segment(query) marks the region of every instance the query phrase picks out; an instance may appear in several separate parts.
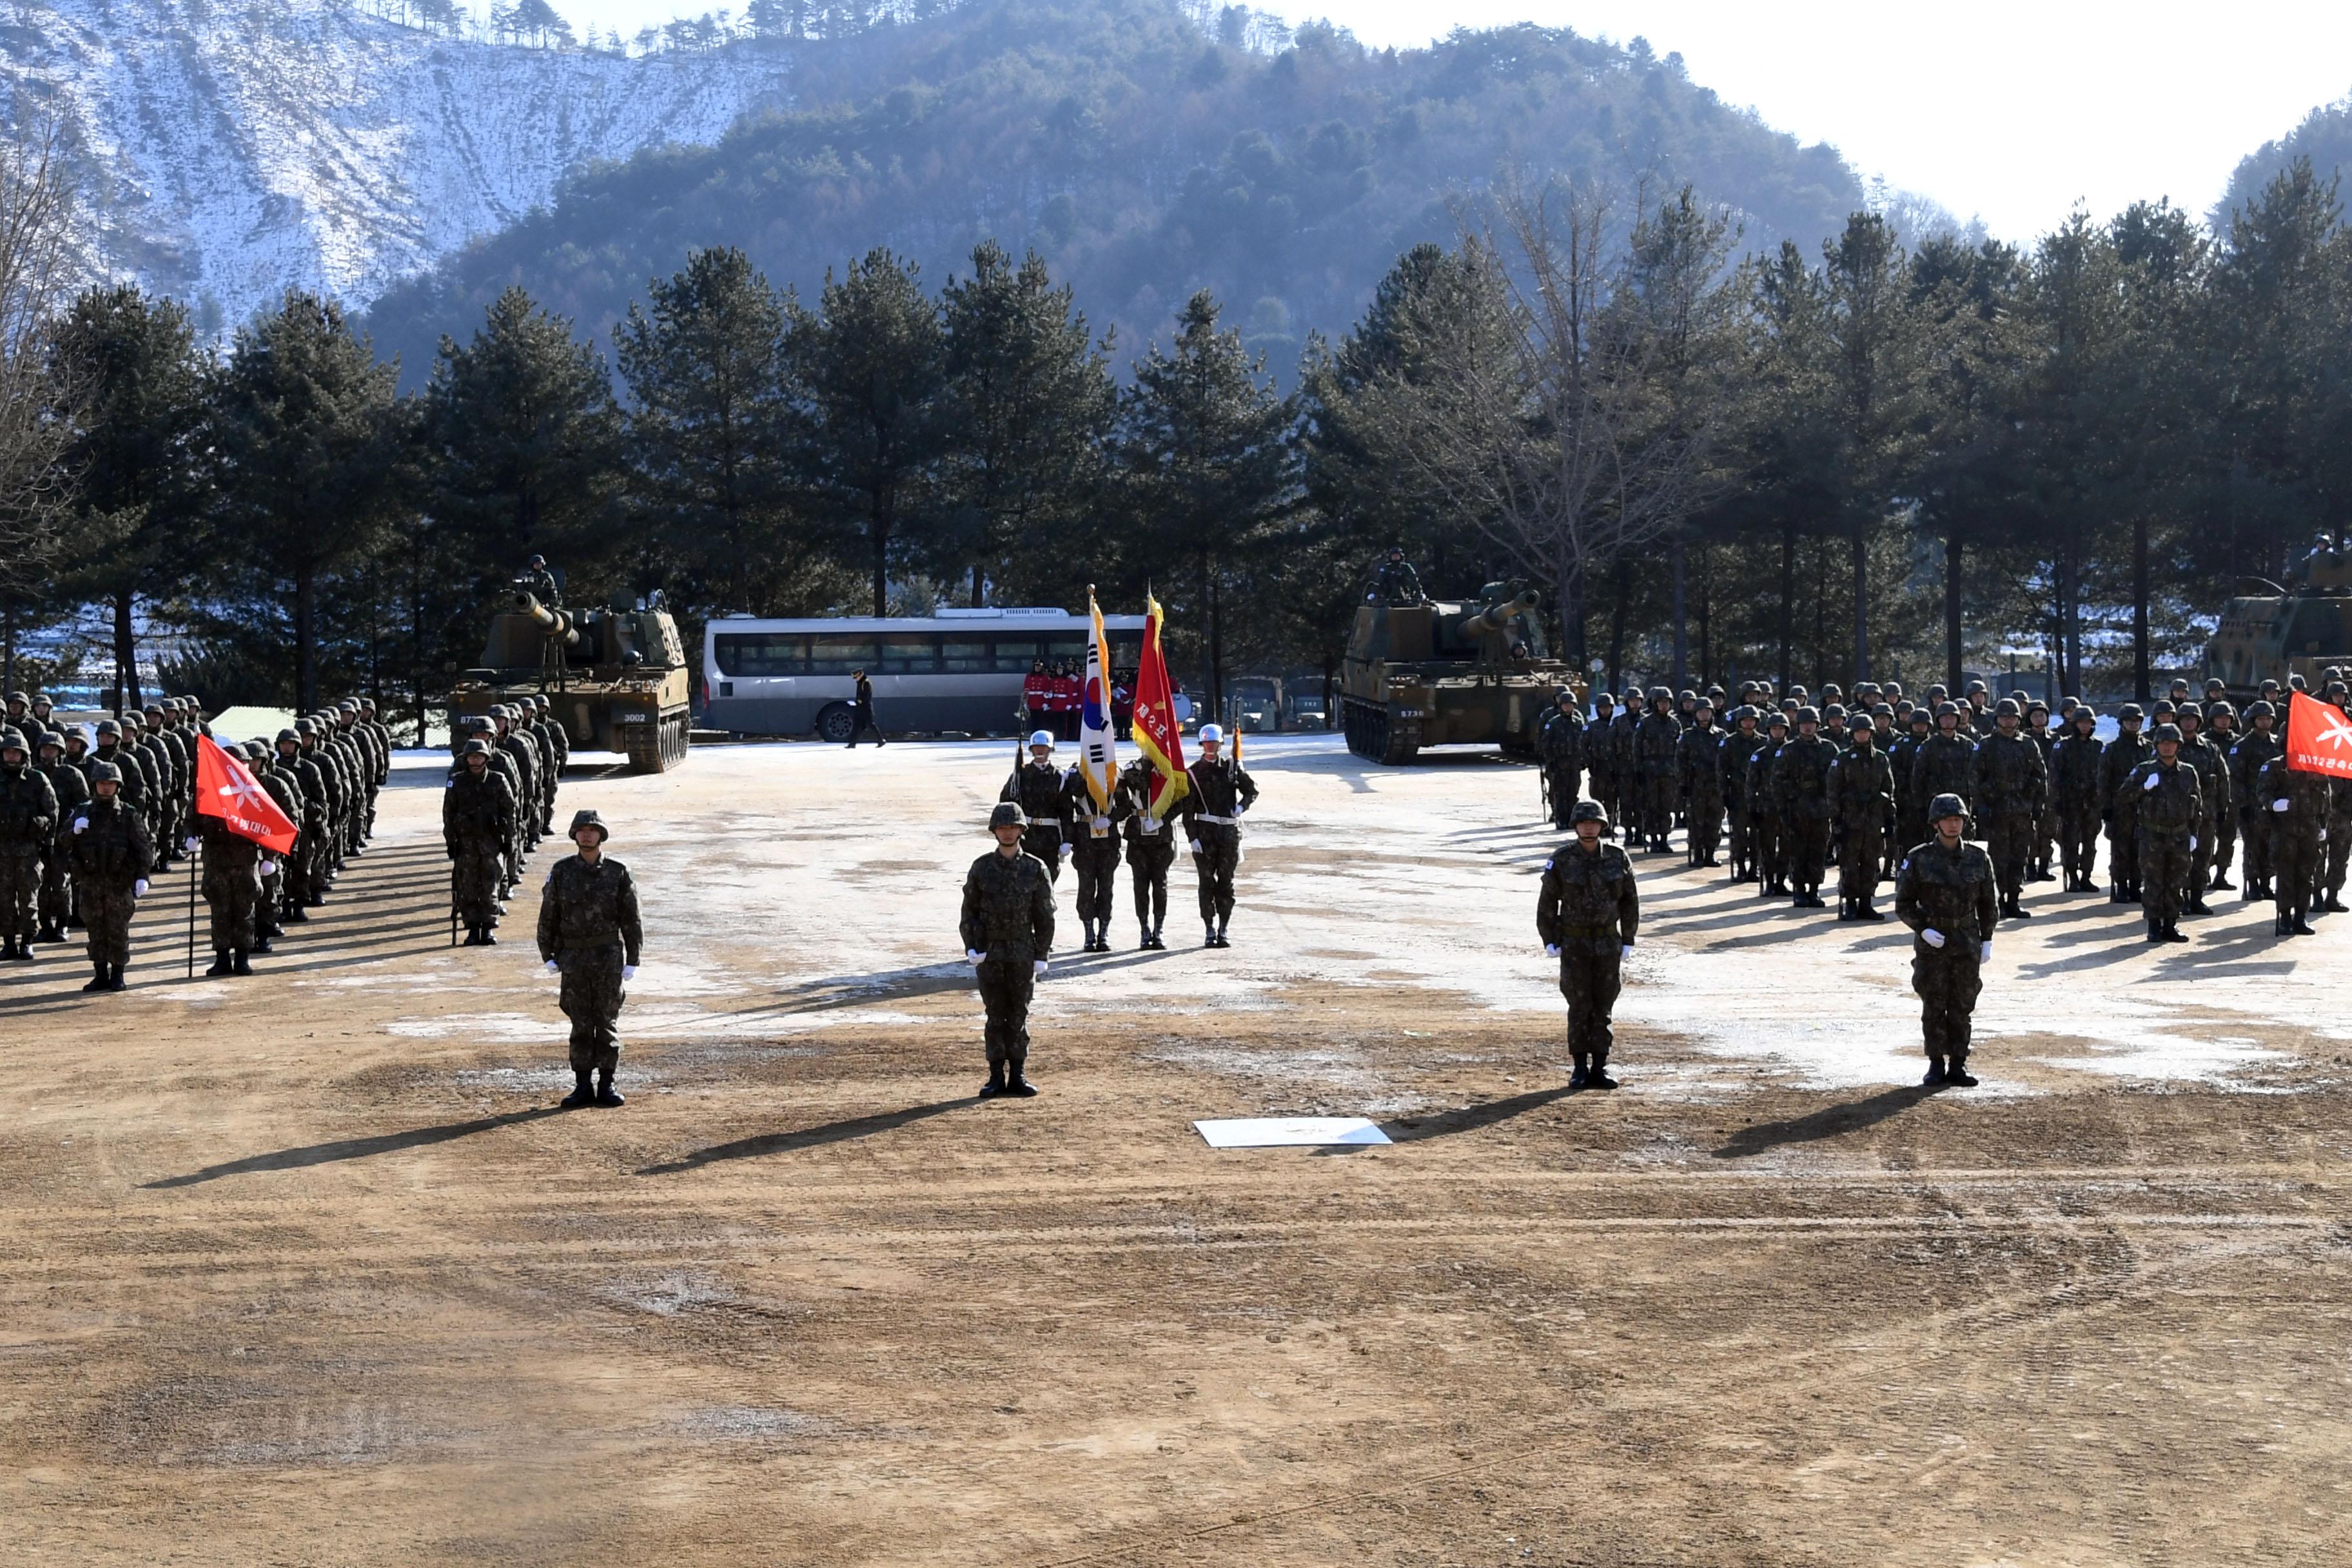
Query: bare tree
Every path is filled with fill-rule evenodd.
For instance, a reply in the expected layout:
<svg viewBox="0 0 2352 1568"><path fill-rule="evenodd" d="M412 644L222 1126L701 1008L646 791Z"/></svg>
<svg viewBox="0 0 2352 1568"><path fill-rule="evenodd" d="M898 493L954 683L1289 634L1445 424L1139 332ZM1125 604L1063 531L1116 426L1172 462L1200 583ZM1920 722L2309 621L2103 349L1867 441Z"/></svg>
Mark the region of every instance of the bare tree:
<svg viewBox="0 0 2352 1568"><path fill-rule="evenodd" d="M1727 225L1682 197L1654 213L1637 195L1628 221L1620 221L1604 189L1551 182L1533 195L1507 187L1485 225L1465 224L1462 259L1450 286L1416 300L1404 328L1412 352L1365 391L1361 414L1397 463L1486 533L1553 597L1568 657L1584 662L1587 586L1623 555L1665 537L1710 499L1721 482L1715 458L1732 406L1728 329L1737 309L1726 266Z"/></svg>
<svg viewBox="0 0 2352 1568"><path fill-rule="evenodd" d="M0 137L0 637L6 680L14 684L19 615L45 576L69 486L60 460L68 428L57 416L59 387L50 374L47 336L58 305L79 270L70 241L71 186L64 155L64 133L55 111L43 105L19 117L11 132Z"/></svg>

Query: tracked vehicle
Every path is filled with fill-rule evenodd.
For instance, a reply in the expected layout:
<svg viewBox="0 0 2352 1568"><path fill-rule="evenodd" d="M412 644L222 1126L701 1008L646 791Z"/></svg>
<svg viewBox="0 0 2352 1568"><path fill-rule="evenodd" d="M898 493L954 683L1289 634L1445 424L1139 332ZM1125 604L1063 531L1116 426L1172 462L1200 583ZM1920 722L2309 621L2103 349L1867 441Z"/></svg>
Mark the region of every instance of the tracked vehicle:
<svg viewBox="0 0 2352 1568"><path fill-rule="evenodd" d="M463 672L449 696L453 734L465 717L520 697L544 695L574 749L621 752L635 772L661 773L685 761L688 746L689 688L685 651L674 619L657 602L645 609L547 607L529 592L516 592L508 608L493 616L480 667Z"/></svg>
<svg viewBox="0 0 2352 1568"><path fill-rule="evenodd" d="M1341 671L1342 727L1351 752L1391 766L1410 763L1423 748L1452 744L1495 744L1512 754L1531 755L1559 687L1570 686L1582 699L1586 687L1569 665L1549 657L1536 594L1490 583L1474 602L1429 601L1415 605L1366 604L1360 606Z"/></svg>
<svg viewBox="0 0 2352 1568"><path fill-rule="evenodd" d="M2329 665L2352 665L2352 555L2324 552L2307 559L2293 589L2259 578L2241 579L2236 595L2226 603L2206 650L2205 674L2223 680L2233 700L2258 697L2261 681L2269 678L2286 685L2290 675L2300 674L2315 693L2325 686L2320 673Z"/></svg>

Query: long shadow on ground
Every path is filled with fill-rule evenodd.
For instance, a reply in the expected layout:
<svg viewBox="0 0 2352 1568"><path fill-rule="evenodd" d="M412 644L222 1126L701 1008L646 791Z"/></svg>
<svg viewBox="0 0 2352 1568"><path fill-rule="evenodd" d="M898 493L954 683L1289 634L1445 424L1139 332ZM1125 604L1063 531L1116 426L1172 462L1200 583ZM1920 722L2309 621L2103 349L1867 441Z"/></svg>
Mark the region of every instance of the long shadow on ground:
<svg viewBox="0 0 2352 1568"><path fill-rule="evenodd" d="M668 1163L641 1168L636 1173L642 1176L678 1173L719 1162L755 1158L849 1141L887 1131L938 1115L982 1103L978 1097L968 1097L832 1122L794 1131L762 1134L698 1150Z"/></svg>
<svg viewBox="0 0 2352 1568"><path fill-rule="evenodd" d="M1898 1114L1937 1091L1924 1085L1912 1085L1888 1089L1861 1100L1828 1107L1798 1118L1745 1128L1711 1154L1718 1160L1751 1157L1780 1146L1825 1140L1872 1127Z"/></svg>
<svg viewBox="0 0 2352 1568"><path fill-rule="evenodd" d="M198 1172L142 1184L144 1189L181 1188L233 1175L309 1167L357 1159L455 1140L562 1113L562 1108L544 1106L514 1112L392 1133L288 1149L207 1167Z"/></svg>

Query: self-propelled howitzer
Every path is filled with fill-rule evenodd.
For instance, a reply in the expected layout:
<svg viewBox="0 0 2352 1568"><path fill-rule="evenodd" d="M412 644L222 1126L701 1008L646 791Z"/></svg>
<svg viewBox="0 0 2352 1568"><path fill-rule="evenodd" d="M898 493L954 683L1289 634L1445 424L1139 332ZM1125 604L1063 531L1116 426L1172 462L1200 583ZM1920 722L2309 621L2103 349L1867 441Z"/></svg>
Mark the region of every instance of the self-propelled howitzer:
<svg viewBox="0 0 2352 1568"><path fill-rule="evenodd" d="M462 673L450 696L454 745L465 717L524 696L544 695L574 749L623 752L635 772L662 772L685 760L689 727L688 676L684 650L675 622L656 599L646 607L566 609L543 605L530 593L518 591L507 608L493 616L480 667Z"/></svg>
<svg viewBox="0 0 2352 1568"><path fill-rule="evenodd" d="M1432 601L1409 605L1369 603L1360 606L1342 668L1343 727L1351 752L1389 765L1408 763L1425 746L1465 743L1497 744L1508 753L1531 754L1560 686L1584 690L1570 667L1549 657L1535 591L1511 592L1503 584L1490 584L1471 602Z"/></svg>

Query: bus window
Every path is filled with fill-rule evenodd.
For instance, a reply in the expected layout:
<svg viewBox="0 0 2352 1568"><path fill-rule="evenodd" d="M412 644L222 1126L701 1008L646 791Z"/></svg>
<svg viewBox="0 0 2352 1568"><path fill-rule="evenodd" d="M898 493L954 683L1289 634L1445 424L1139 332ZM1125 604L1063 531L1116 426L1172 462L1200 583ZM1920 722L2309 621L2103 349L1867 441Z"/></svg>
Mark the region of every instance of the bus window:
<svg viewBox="0 0 2352 1568"><path fill-rule="evenodd" d="M940 668L939 640L931 635L885 636L881 640L879 672L887 674L919 674L936 673Z"/></svg>
<svg viewBox="0 0 2352 1568"><path fill-rule="evenodd" d="M950 638L942 642L940 651L941 669L949 673L987 673L992 669L990 644L984 641L971 641Z"/></svg>
<svg viewBox="0 0 2352 1568"><path fill-rule="evenodd" d="M858 634L814 634L811 639L813 644L808 672L814 675L847 675L859 668L873 670L880 668L878 645L873 636Z"/></svg>
<svg viewBox="0 0 2352 1568"><path fill-rule="evenodd" d="M756 679L807 674L809 655L807 636L788 634L719 634L714 639L713 656L722 676Z"/></svg>
<svg viewBox="0 0 2352 1568"><path fill-rule="evenodd" d="M1085 634L1064 634L1047 639L1045 657L1053 661L1082 665L1086 656L1088 638Z"/></svg>
<svg viewBox="0 0 2352 1568"><path fill-rule="evenodd" d="M1026 675L1034 663L1045 656L1043 641L1033 638L999 638L994 641L994 668L997 673Z"/></svg>

